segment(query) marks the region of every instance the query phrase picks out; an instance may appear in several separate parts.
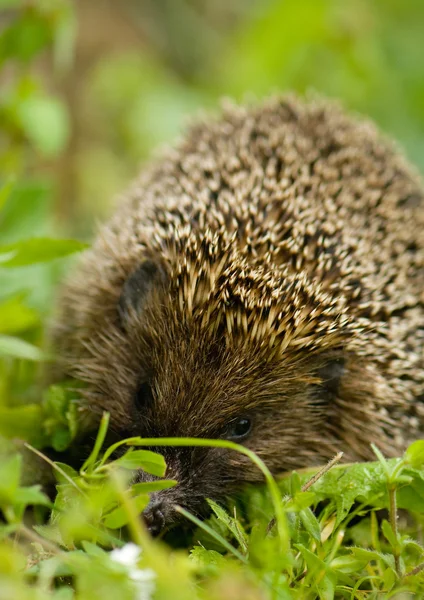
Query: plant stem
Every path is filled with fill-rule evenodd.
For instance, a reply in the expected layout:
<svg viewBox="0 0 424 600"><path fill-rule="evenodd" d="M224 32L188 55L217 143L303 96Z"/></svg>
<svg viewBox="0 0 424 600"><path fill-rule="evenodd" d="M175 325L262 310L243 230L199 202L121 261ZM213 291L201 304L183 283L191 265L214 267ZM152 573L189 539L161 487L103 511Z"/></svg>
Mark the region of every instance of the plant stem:
<svg viewBox="0 0 424 600"><path fill-rule="evenodd" d="M83 495L87 497L83 491L67 473L53 461L48 457L25 441L24 446L29 450L40 457L59 473L76 489Z"/></svg>
<svg viewBox="0 0 424 600"><path fill-rule="evenodd" d="M63 551L55 544L44 538L38 534L33 530L22 524L18 529L18 533L20 534L32 543L36 543L41 545L47 551L52 553L56 555L63 554Z"/></svg>
<svg viewBox="0 0 424 600"><path fill-rule="evenodd" d="M94 464L103 445L106 435L109 423L110 416L108 412L103 413L98 432L93 449L86 461L84 463L80 470L81 475L85 475L85 470L90 468Z"/></svg>
<svg viewBox="0 0 424 600"><path fill-rule="evenodd" d="M323 467L307 482L301 488L302 492L306 491L313 485L324 475L336 464L340 461L343 456L343 452L339 452Z"/></svg>
<svg viewBox="0 0 424 600"><path fill-rule="evenodd" d="M422 571L424 570L424 562L418 565L413 569L409 572L404 575L404 578L416 575Z"/></svg>
<svg viewBox="0 0 424 600"><path fill-rule="evenodd" d="M392 529L394 535L396 540L396 544L393 549L393 553L395 562L395 566L396 572L399 578L401 576L400 567L400 557L398 539L398 532L397 521L398 517L397 512L396 487L394 484L390 484L388 488L389 496L389 508L390 522Z"/></svg>

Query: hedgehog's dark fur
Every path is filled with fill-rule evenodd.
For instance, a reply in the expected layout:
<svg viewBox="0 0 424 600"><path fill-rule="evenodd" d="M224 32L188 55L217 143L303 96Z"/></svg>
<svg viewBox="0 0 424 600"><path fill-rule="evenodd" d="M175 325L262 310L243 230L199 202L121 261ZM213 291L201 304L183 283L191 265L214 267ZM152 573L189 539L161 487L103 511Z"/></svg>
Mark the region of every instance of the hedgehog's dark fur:
<svg viewBox="0 0 424 600"><path fill-rule="evenodd" d="M340 449L349 460L370 458L372 441L387 455L399 454L409 440L423 435L424 364L423 255L423 192L419 180L396 149L381 138L372 124L347 117L339 108L322 100L305 103L295 98L272 99L255 108L226 107L221 119L195 125L181 144L146 171L123 198L113 219L106 225L64 291L57 343L64 374L86 382L86 407L93 413L110 410L113 430L120 435L224 437L228 422L247 415L254 425L245 444L263 458L274 473L325 461ZM217 450L166 451L170 472L182 483L164 495L193 509L202 497L222 495L241 482L259 479L261 474L242 456Z"/></svg>

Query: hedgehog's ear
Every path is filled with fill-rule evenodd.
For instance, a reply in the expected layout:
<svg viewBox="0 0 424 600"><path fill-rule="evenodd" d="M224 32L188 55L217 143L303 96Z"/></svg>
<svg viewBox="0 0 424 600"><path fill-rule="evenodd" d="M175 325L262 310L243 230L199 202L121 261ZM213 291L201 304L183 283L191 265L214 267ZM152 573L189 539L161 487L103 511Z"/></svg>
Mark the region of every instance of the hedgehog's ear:
<svg viewBox="0 0 424 600"><path fill-rule="evenodd" d="M336 355L327 358L318 368L316 372L316 376L320 380L318 384L314 386L314 391L313 395L314 403L323 406L329 403L336 398L339 390L342 378L345 373L345 358L341 355Z"/></svg>
<svg viewBox="0 0 424 600"><path fill-rule="evenodd" d="M145 300L150 291L157 285L165 283L166 275L164 270L161 265L151 260L145 260L132 272L124 283L118 305L118 312L122 325L125 326L131 314L138 314L142 311Z"/></svg>
<svg viewBox="0 0 424 600"><path fill-rule="evenodd" d="M340 384L341 379L345 371L345 360L343 356L331 357L323 366L321 366L318 371L318 375L321 380L320 387L326 392L333 395L337 394Z"/></svg>

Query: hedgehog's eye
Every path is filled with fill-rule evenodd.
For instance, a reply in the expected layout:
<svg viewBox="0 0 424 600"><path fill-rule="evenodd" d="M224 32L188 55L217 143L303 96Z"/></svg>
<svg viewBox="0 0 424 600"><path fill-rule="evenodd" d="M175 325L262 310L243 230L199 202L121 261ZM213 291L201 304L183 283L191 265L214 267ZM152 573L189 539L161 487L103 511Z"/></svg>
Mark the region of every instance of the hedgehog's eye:
<svg viewBox="0 0 424 600"><path fill-rule="evenodd" d="M148 382L143 382L138 386L135 396L135 404L138 410L144 410L152 404L153 400L153 396L151 387Z"/></svg>
<svg viewBox="0 0 424 600"><path fill-rule="evenodd" d="M244 417L242 417L228 425L225 432L226 438L230 440L237 441L241 441L247 438L251 430L252 426L251 419Z"/></svg>

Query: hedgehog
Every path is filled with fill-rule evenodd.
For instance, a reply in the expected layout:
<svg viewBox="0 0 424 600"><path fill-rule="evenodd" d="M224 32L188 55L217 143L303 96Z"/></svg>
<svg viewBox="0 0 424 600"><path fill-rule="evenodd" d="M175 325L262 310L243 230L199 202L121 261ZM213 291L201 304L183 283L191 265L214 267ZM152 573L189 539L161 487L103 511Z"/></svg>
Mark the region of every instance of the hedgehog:
<svg viewBox="0 0 424 600"><path fill-rule="evenodd" d="M104 410L110 413L112 434L119 438L177 436L233 440L253 450L276 475L292 469L321 464L340 450L347 461L370 460L372 441L389 457L400 453L410 441L424 435L423 188L419 177L394 144L386 140L371 122L348 114L337 104L326 99L279 96L244 107L225 102L219 116L202 118L191 126L182 141L151 163L120 199L110 222L101 227L97 237L62 290L55 340L61 376L83 382L81 408L96 423ZM153 494L143 518L154 534L177 521L176 504L202 515L206 498L225 499L246 483L261 482L261 472L242 454L221 448L159 448L167 463L167 477L176 478L178 486ZM138 481L146 480L147 474L137 473Z"/></svg>

